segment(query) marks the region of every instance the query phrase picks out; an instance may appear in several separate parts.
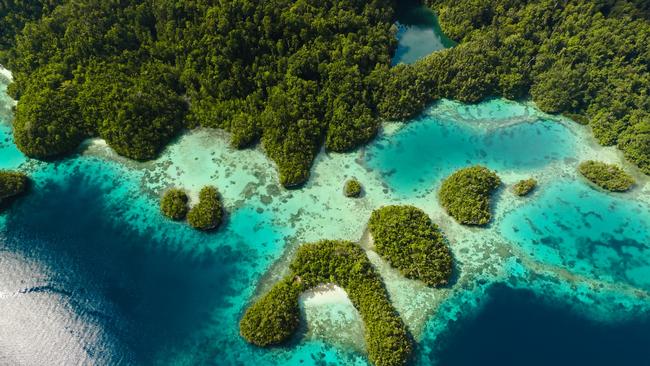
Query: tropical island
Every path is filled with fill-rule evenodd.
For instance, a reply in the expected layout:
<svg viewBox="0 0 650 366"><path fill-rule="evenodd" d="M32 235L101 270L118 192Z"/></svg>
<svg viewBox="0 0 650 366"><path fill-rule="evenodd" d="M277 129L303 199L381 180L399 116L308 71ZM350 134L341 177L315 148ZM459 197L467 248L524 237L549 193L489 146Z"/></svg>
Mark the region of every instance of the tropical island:
<svg viewBox="0 0 650 366"><path fill-rule="evenodd" d="M616 165L590 160L583 162L579 165L579 172L591 182L603 189L614 192L624 192L630 190L635 183L634 178Z"/></svg>
<svg viewBox="0 0 650 366"><path fill-rule="evenodd" d="M14 199L28 190L30 181L28 176L21 172L0 170L0 212Z"/></svg>
<svg viewBox="0 0 650 366"><path fill-rule="evenodd" d="M188 197L186 193L181 189L177 189L173 188L166 191L163 195L161 199L160 206L162 214L167 217L173 220L182 220L186 217L188 210Z"/></svg>
<svg viewBox="0 0 650 366"><path fill-rule="evenodd" d="M384 259L408 278L420 280L430 286L443 286L449 284L453 266L453 259L445 238L440 230L422 210L412 206L386 206L372 212L368 225L369 232L372 236L374 248Z"/></svg>
<svg viewBox="0 0 650 366"><path fill-rule="evenodd" d="M521 180L514 185L513 185L512 189L513 191L516 195L521 197L526 196L532 192L537 186L537 180L536 180L532 178L529 179Z"/></svg>
<svg viewBox="0 0 650 366"><path fill-rule="evenodd" d="M190 209L187 213L187 220L190 226L198 230L207 231L213 230L219 227L223 220L224 213L223 206L218 190L212 186L204 186L199 193L199 202Z"/></svg>
<svg viewBox="0 0 650 366"><path fill-rule="evenodd" d="M491 219L491 206L490 201L492 193L501 185L501 180L493 171L481 166L474 166L459 170L444 180L438 194L440 203L449 214L461 224L470 225L485 225L489 223Z"/></svg>
<svg viewBox="0 0 650 366"><path fill-rule="evenodd" d="M240 323L240 334L249 342L262 347L280 344L285 341L296 332L299 321L298 294L321 284L335 284L343 288L360 313L364 323L366 344L370 361L377 366L405 365L413 349L411 337L403 322L391 303L380 276L360 247L351 242L325 240L315 243L301 245L290 265L290 273L255 303L247 309Z"/></svg>
<svg viewBox="0 0 650 366"><path fill-rule="evenodd" d="M363 189L362 185L361 184L358 180L354 179L349 179L345 184L344 189L344 193L346 197L353 198L357 198L361 196Z"/></svg>

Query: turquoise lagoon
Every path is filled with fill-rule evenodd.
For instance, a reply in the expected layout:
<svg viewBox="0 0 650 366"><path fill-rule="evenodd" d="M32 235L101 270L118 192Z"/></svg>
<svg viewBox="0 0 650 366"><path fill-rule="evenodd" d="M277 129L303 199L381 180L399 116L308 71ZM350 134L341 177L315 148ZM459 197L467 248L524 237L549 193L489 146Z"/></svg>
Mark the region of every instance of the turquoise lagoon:
<svg viewBox="0 0 650 366"><path fill-rule="evenodd" d="M237 324L247 306L286 271L287 261L299 243L326 238L360 240L383 277L392 300L419 343L413 364L470 364L458 342L478 344L486 332L493 337L531 334L531 339L567 341L578 338L595 348L612 339L648 339L649 335L650 187L645 176L630 194L610 194L596 190L574 173L579 161L592 158L620 163L624 161L615 149L598 147L583 127L564 119L545 115L529 105L499 99L471 106L441 100L417 119L404 123L389 123L374 143L352 154L320 154L306 187L288 192L279 186L274 166L258 149L232 151L224 132L200 129L186 133L154 162L136 163L116 156L101 140L88 141L78 154L58 162L46 163L25 159L11 142L9 100L5 95L0 134L0 168L18 168L31 174L36 184L33 191L0 216L0 315L0 334L0 361L19 364L68 363L123 364L333 365L366 364L359 315L341 292L326 288L302 298L305 323L300 333L287 346L266 350L249 346L239 337ZM373 208L396 203L415 205L424 209L447 234L456 260L456 280L450 288L430 289L417 282L405 279L378 257L364 239L365 224ZM446 215L437 204L436 191L441 179L457 168L479 163L496 170L507 185L532 175L541 185L529 198L517 198L505 187L496 196L493 224L484 229L461 227ZM183 224L166 221L157 210L158 197L163 190L172 186L187 187L193 200L203 184L216 184L222 193L229 215L223 228L214 234L197 233ZM477 354L518 355L518 359L503 359L506 365L521 364L521 358L535 355L519 353L507 341L476 348ZM365 196L356 201L342 195L343 182L353 176L365 184ZM650 358L632 341L623 360L642 364ZM568 364L584 348L559 347L556 364ZM609 355L581 355L586 363L603 364ZM567 323L576 325L562 339L557 329ZM595 330L604 328L617 337L607 338ZM545 321L523 322L527 313ZM543 343L536 350L547 355Z"/></svg>

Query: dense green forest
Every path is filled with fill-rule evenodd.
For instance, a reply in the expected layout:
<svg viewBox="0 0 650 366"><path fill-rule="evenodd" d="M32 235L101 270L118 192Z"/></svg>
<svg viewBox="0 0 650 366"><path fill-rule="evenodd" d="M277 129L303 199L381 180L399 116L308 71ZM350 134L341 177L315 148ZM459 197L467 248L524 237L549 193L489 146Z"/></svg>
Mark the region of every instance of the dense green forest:
<svg viewBox="0 0 650 366"><path fill-rule="evenodd" d="M289 187L307 180L313 159L322 146L331 151L347 151L371 139L378 131L379 123L372 92L378 71L388 65L395 42L392 26L393 13L391 0L202 0L198 1L150 0L139 1L63 0L10 0L1 2L0 15L0 62L14 72L15 83L10 86L10 94L19 101L14 122L17 146L30 157L47 158L71 152L84 137L101 136L120 154L139 160L151 159L183 128L203 126L224 128L232 132L232 145L242 148L261 140L268 155L277 163L282 183Z"/></svg>
<svg viewBox="0 0 650 366"><path fill-rule="evenodd" d="M435 53L413 65L402 65L391 69L383 84L378 105L382 117L390 119L403 119L419 113L425 105L439 98L449 98L471 103L495 96L518 99L531 97L542 110L552 113L562 113L582 123L588 123L599 142L605 145L617 145L646 175L650 173L650 2L643 0L500 0L488 1L466 0L426 0L427 4L438 12L441 25L446 34L459 43L456 47Z"/></svg>
<svg viewBox="0 0 650 366"><path fill-rule="evenodd" d="M187 220L190 226L198 230L208 231L218 228L222 223L224 215L224 210L220 195L216 187L210 186L204 186L199 193L199 202L194 205L187 213Z"/></svg>
<svg viewBox="0 0 650 366"><path fill-rule="evenodd" d="M420 280L432 287L448 285L452 274L453 260L451 252L443 233L424 211L412 206L401 205L403 206L385 206L374 211L369 219L368 227L372 236L375 250L395 268L399 269L405 277Z"/></svg>
<svg viewBox="0 0 650 366"><path fill-rule="evenodd" d="M602 162L588 160L579 164L579 172L590 181L603 189L614 192L624 192L629 190L634 186L635 182L634 178L619 167L613 164L609 164Z"/></svg>
<svg viewBox="0 0 650 366"><path fill-rule="evenodd" d="M323 145L329 151L348 151L371 139L378 131L380 119L403 119L420 113L427 104L442 97L473 103L496 95L514 99L531 97L544 111L564 114L591 126L596 137L604 145L616 145L646 173L650 173L650 5L644 0L495 0L425 0L439 14L442 28L460 44L453 48L437 52L415 64L388 68L395 45L394 10L396 0L202 0L192 1L166 0L5 0L0 2L0 62L14 72L15 80L9 91L19 102L15 122L15 139L20 149L32 157L47 158L71 152L84 137L101 136L121 155L140 160L152 159L181 129L202 126L223 128L231 132L233 146L244 148L260 141L269 157L276 162L284 186L300 185L307 179L313 159Z"/></svg>
<svg viewBox="0 0 650 366"><path fill-rule="evenodd" d="M492 213L491 200L492 196L501 184L501 180L496 173L483 166L478 165L461 169L444 179L438 193L439 202L449 215L456 219L459 223L467 225L486 225L492 220Z"/></svg>
<svg viewBox="0 0 650 366"><path fill-rule="evenodd" d="M530 179L521 180L512 186L512 191L518 196L523 197L528 195L536 188L538 183L537 180L536 180L532 178L528 178Z"/></svg>
<svg viewBox="0 0 650 366"><path fill-rule="evenodd" d="M290 265L291 273L277 284L266 294L250 307L246 311L240 323L240 333L248 342L260 346L276 345L285 341L296 332L299 321L299 312L298 297L301 292L322 284L336 284L344 289L354 306L358 309L364 323L366 344L370 361L376 366L400 366L406 364L412 351L412 340L406 327L392 304L379 274L360 247L351 242L323 240L319 242L301 245Z"/></svg>
<svg viewBox="0 0 650 366"><path fill-rule="evenodd" d="M21 172L2 170L0 170L0 212L7 206L10 204L13 199L26 192L30 184L30 180L28 176Z"/></svg>
<svg viewBox="0 0 650 366"><path fill-rule="evenodd" d="M363 191L363 187L359 181L353 178L347 181L346 182L344 186L344 195L347 197L352 198L356 198L360 197Z"/></svg>
<svg viewBox="0 0 650 366"><path fill-rule="evenodd" d="M181 220L185 219L188 211L188 203L189 199L185 191L181 189L172 188L166 191L163 195L160 202L160 208L163 215L173 220Z"/></svg>

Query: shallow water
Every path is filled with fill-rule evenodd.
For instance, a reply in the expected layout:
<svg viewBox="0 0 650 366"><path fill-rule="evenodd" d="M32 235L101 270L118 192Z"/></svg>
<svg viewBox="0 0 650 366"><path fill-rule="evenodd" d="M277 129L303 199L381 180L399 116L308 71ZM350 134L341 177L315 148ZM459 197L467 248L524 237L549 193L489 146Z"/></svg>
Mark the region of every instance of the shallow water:
<svg viewBox="0 0 650 366"><path fill-rule="evenodd" d="M498 170L530 171L575 157L576 137L565 126L529 107L525 107L513 102L495 100L467 110L462 104L446 101L439 102L417 119L401 127L398 133L382 137L368 149L366 166L381 173L389 186L397 192L406 196L423 194L457 169L470 165L479 164Z"/></svg>
<svg viewBox="0 0 650 366"><path fill-rule="evenodd" d="M650 210L648 204L627 198L625 194L607 194L588 186L582 181L561 181L541 191L539 199L508 214L500 224L500 228L503 235L519 245L525 253L538 261L565 269L569 272L602 280L625 283L645 289L650 291Z"/></svg>
<svg viewBox="0 0 650 366"><path fill-rule="evenodd" d="M274 166L258 149L232 151L223 132L197 129L181 137L155 161L139 164L118 157L100 141L92 141L80 154L52 164L26 160L11 142L10 126L0 123L0 168L17 168L30 172L36 184L33 191L0 216L0 364L222 364L297 365L366 364L358 316L348 302L303 301L303 312L310 321L288 346L266 350L248 346L239 336L237 324L246 306L286 271L287 258L298 243L326 238L356 240L362 237L370 211L384 204L407 203L423 208L448 235L457 264L456 282L449 289L428 289L416 281L405 280L370 250L368 254L384 278L391 298L419 342L415 363L473 362L458 344L473 343L487 331L495 335L494 324L512 324L508 329L526 339L547 331L554 323L534 319L570 319L586 344L599 344L603 339L589 336L596 321L613 328L617 337L637 337L648 334L646 318L650 304L648 289L650 187L645 179L629 194L610 194L596 191L574 173L579 160L592 158L621 163L617 150L597 147L584 127L539 113L533 106L495 99L473 107L442 100L421 117L406 124L389 124L374 143L353 154L320 154L313 170L312 179L301 190L289 191L280 188ZM532 175L540 181L540 189L522 200L503 188L496 196L493 225L483 229L461 227L448 217L437 204L435 192L442 178L456 169L479 162L497 170L507 185ZM225 225L217 233L203 234L162 218L157 207L159 193L170 186L187 188L193 200L204 183L219 187L229 214ZM344 198L341 185L351 176L364 183L364 196L358 200ZM517 328L508 320L511 301L522 314L531 314L530 327ZM498 356L512 353L505 341L500 348L481 349ZM546 303L522 300L518 290L532 292ZM631 343L630 360L644 361L644 353ZM582 347L562 348L565 359L576 358ZM517 290L490 290L494 284L504 284ZM626 326L630 320L639 322L634 328Z"/></svg>

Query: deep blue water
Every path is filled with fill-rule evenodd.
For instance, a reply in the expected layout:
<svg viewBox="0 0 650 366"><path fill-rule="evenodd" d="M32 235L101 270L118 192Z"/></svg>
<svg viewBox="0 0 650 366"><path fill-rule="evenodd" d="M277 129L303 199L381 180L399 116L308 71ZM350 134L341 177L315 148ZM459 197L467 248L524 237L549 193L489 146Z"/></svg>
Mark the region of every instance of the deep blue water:
<svg viewBox="0 0 650 366"><path fill-rule="evenodd" d="M504 285L496 285L488 291L488 298L481 311L474 317L463 319L451 325L450 330L441 336L435 348L437 352L421 355L420 363L424 364L436 358L440 365L454 366L496 365L503 366L567 366L584 365L597 366L628 365L643 366L650 365L650 315L625 322L604 323L583 318L561 303L551 303L528 290L514 289Z"/></svg>

